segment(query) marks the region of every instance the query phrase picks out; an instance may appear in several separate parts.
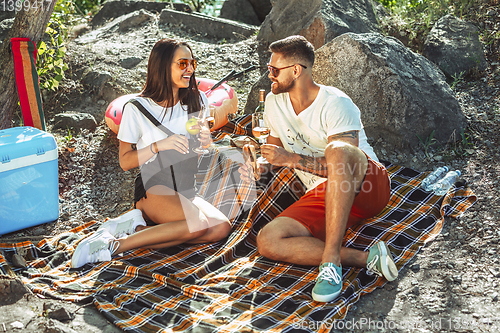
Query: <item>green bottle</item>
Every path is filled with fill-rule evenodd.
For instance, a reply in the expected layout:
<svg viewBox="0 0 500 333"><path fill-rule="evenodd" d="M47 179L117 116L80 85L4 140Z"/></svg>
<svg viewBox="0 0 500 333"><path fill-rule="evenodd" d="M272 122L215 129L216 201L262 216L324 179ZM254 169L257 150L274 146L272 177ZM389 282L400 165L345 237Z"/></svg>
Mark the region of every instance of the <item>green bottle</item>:
<svg viewBox="0 0 500 333"><path fill-rule="evenodd" d="M259 92L259 104L255 110L256 114L258 112L264 112L265 100L265 91L264 89L260 89Z"/></svg>

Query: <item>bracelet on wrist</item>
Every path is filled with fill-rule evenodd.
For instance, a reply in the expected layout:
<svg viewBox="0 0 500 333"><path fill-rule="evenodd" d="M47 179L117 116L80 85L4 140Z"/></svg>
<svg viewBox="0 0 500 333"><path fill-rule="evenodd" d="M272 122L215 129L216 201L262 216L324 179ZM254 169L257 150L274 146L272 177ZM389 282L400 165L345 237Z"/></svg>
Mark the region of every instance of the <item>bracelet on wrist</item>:
<svg viewBox="0 0 500 333"><path fill-rule="evenodd" d="M154 144L156 143L152 143L151 145L150 143L150 148L151 152L155 155L158 153L154 151L153 148L153 144Z"/></svg>

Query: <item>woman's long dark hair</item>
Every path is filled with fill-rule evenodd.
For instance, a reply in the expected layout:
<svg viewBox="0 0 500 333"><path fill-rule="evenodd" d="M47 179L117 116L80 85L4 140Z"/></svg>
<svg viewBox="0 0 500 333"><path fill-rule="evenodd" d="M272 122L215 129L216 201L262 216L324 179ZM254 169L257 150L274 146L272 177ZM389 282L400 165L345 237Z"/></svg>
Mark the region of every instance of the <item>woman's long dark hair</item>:
<svg viewBox="0 0 500 333"><path fill-rule="evenodd" d="M186 46L193 54L192 50L188 44L184 42L180 42L173 39L160 39L154 46L149 57L146 82L140 96L150 98L157 103L166 102L169 107L174 107L174 98L172 86L171 66L173 61L173 57L176 49L181 46ZM194 72L190 79L189 87L179 89L179 99L182 105L186 105L189 113L195 112L200 110L200 96Z"/></svg>

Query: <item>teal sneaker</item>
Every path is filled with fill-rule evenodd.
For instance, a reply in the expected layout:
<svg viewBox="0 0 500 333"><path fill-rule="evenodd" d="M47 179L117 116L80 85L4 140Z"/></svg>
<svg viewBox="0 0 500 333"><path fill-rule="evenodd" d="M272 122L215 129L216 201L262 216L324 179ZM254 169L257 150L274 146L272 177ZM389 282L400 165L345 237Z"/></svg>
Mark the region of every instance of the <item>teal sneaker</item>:
<svg viewBox="0 0 500 333"><path fill-rule="evenodd" d="M385 277L389 281L395 280L398 276L398 270L394 262L393 258L389 249L387 245L381 240L370 248L367 262L367 269L369 276L374 274Z"/></svg>
<svg viewBox="0 0 500 333"><path fill-rule="evenodd" d="M315 301L322 302L330 302L338 297L342 290L342 270L341 266L339 267L332 263L323 263L319 268L319 274L317 278L316 283L312 291L312 296Z"/></svg>

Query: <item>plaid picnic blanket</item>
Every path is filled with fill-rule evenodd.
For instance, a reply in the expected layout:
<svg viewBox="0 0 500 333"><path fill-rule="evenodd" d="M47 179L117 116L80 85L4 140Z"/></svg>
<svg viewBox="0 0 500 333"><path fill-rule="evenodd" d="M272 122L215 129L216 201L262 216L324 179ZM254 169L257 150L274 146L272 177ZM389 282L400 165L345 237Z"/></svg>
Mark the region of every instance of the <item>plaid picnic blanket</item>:
<svg viewBox="0 0 500 333"><path fill-rule="evenodd" d="M138 332L192 331L197 332L239 332L254 331L277 332L316 332L315 326L307 324L344 318L349 308L364 294L369 293L386 282L383 278L368 275L366 269L343 267L343 294L331 303L319 303L312 300L311 293L319 268L294 265L267 260L258 254L256 246L256 236L259 230L304 193L304 188L292 170L284 168L265 174L257 184L244 184L236 178L237 164L224 157L224 153L216 151L200 161L200 169L212 173L205 182L200 183L200 194L230 216L234 228L227 239L216 243L197 245L183 245L161 250L140 249L127 252L109 262L86 265L79 269L70 269L71 256L81 238L96 230L100 224L93 221L65 233L38 243L26 242L11 244L0 243L0 270L5 274L13 274L13 269L9 264L14 253L22 254L28 261L28 269L14 270L33 292L67 301L92 301L105 317L125 331ZM458 217L476 201L475 194L464 184L458 184L442 198L420 190L419 184L427 174L385 162L391 179L391 200L382 212L362 225L355 226L346 232L344 245L365 251L380 239L387 242L395 258L396 265L400 269L414 256L425 243L433 239L440 233L445 216ZM232 128L224 130L245 134L245 118ZM319 327L319 332L329 332L330 326ZM223 140L226 134L221 133L218 139Z"/></svg>

